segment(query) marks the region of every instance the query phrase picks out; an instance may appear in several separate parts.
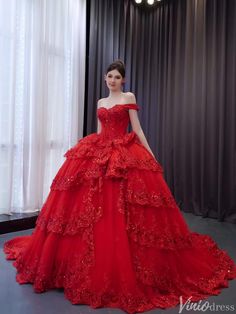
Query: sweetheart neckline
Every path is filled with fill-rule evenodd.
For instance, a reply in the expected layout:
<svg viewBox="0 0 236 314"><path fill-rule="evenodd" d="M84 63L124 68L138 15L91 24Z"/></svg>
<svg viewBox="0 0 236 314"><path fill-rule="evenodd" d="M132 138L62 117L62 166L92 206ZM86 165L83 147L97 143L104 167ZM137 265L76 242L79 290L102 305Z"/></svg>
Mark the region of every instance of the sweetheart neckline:
<svg viewBox="0 0 236 314"><path fill-rule="evenodd" d="M116 104L113 106L109 108L104 107L104 106L99 107L97 110L102 109L102 108L106 110L109 110L117 106L121 106L134 104L137 105L136 103L128 103L126 104Z"/></svg>

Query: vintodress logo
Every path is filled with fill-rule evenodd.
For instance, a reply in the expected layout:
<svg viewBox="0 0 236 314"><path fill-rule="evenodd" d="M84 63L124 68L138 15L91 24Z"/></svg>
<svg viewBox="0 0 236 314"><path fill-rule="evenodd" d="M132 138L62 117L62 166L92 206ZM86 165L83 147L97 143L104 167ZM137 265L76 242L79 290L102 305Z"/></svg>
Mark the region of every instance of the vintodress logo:
<svg viewBox="0 0 236 314"><path fill-rule="evenodd" d="M180 304L179 313L182 313L183 310L191 311L190 310L202 312L206 312L208 310L213 312L217 312L225 311L229 312L230 311L235 311L235 305L231 304L232 305L224 304L217 304L214 302L210 304L210 302L201 300L197 302L191 302L192 296L188 298L186 302L184 304L182 296L180 296Z"/></svg>

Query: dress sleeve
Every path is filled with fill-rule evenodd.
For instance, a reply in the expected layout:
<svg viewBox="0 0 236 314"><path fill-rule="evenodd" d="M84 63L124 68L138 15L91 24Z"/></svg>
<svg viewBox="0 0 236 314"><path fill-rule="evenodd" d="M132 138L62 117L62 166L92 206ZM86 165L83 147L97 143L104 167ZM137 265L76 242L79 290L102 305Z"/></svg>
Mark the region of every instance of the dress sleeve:
<svg viewBox="0 0 236 314"><path fill-rule="evenodd" d="M140 110L140 109L139 105L135 104L127 104L125 105L127 109L134 109L138 111Z"/></svg>

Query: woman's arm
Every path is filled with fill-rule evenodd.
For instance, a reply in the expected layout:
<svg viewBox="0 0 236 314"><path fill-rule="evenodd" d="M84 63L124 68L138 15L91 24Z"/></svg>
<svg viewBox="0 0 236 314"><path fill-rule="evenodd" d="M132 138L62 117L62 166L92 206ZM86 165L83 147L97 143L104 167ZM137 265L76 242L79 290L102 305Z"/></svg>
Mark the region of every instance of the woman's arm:
<svg viewBox="0 0 236 314"><path fill-rule="evenodd" d="M99 119L97 117L97 133L98 135L101 131L101 124ZM98 99L97 105L97 109L100 107L101 103L101 98L99 101Z"/></svg>
<svg viewBox="0 0 236 314"><path fill-rule="evenodd" d="M141 126L138 116L137 111L134 109L129 109L129 113L131 125L133 130L137 135L140 141L143 145L152 155L155 159L156 159L148 143ZM128 98L129 103L136 103L136 99L134 94L130 93L129 94L129 100Z"/></svg>

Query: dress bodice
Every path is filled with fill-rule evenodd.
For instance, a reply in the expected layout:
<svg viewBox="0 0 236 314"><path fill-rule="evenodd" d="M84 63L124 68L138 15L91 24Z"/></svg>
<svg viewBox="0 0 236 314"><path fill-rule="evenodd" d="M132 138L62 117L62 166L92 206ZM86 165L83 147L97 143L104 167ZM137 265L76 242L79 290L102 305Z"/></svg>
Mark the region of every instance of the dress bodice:
<svg viewBox="0 0 236 314"><path fill-rule="evenodd" d="M127 133L127 129L129 122L129 109L132 109L139 110L139 106L136 104L117 104L110 108L101 107L97 109L97 116L101 123L101 131L100 135L105 137L107 139L117 138L121 137Z"/></svg>

